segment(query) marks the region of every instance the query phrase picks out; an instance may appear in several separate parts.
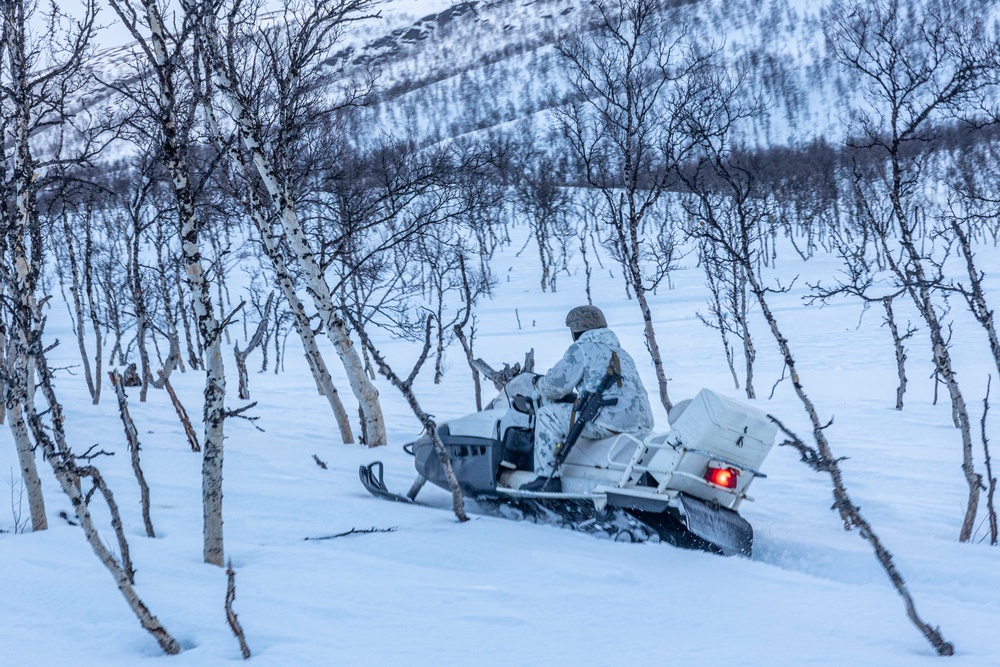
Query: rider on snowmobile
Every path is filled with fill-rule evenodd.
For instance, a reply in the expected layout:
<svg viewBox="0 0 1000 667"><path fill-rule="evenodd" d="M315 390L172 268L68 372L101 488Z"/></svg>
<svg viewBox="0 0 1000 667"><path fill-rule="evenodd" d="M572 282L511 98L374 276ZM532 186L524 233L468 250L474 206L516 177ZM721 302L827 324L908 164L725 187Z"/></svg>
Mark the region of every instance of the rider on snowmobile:
<svg viewBox="0 0 1000 667"><path fill-rule="evenodd" d="M540 396L549 400L536 411L534 441L534 468L538 477L533 481L521 486L521 490L561 492L561 471L553 470L557 447L570 431L574 405L563 402L553 402L577 390L581 394L594 391L616 358L621 381L613 384L602 396L607 400L617 399L617 404L604 406L596 417L584 426L582 438L601 439L621 433L640 433L650 431L654 424L649 400L631 356L622 348L616 335L609 329L603 312L595 306L577 306L568 312L566 321L574 340L561 359L544 375L535 377L535 384Z"/></svg>

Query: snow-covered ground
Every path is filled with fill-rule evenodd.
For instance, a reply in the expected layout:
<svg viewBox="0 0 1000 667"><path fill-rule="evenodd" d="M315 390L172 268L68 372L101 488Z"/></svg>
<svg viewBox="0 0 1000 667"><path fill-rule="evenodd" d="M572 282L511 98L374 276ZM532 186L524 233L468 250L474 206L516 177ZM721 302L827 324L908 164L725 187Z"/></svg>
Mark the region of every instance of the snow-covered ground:
<svg viewBox="0 0 1000 667"><path fill-rule="evenodd" d="M362 489L357 466L381 458L390 489L406 491L415 471L401 446L418 435L419 426L394 388L379 379L391 445L377 450L341 445L326 401L318 396L292 335L284 373L250 374L260 432L243 420L228 421L224 493L226 551L237 573L236 609L257 665L767 665L922 665L940 660L905 617L903 606L863 540L842 531L825 477L810 472L787 447L774 449L742 512L757 531L753 558L726 558L653 544L622 544L547 526L477 514L466 525L456 522L447 492L427 485L420 508L375 500ZM15 449L7 426L0 434L0 666L217 665L242 661L224 616L225 572L202 562L200 457L190 451L166 393L154 391L143 405L133 389L130 408L140 432L143 465L151 490L155 539L146 538L116 402L106 382L101 406L90 405L64 303L53 301L46 342L62 341L51 354L59 396L67 409L67 430L76 452L97 444L116 455L97 460L121 507L137 573L137 591L185 650L168 659L138 624L77 528L59 516L73 512L41 458L50 530L15 534L28 509L20 500ZM863 315L857 301L808 308L802 301L806 284L836 274L836 260L821 255L804 264L786 247L772 276L793 288L772 302L799 363L805 388L832 425L827 432L853 498L895 557L922 616L958 648L948 664L986 666L1000 664L1000 554L979 524L973 545L957 543L966 495L958 434L943 390L936 406L925 331L909 341L909 387L903 412L893 410L896 381L891 339L876 309ZM469 110L449 102L460 93L481 98L482 116L520 97L525 104L496 117L505 123L543 99L546 46L534 61L529 48L475 71L476 60L510 45L499 38L484 46L469 25L426 22L445 37L405 40L411 26L453 4L448 0L395 0L381 4L384 20L344 43L356 49L399 31L402 46L419 40L424 61L386 64L384 86L449 68L455 76L382 102L380 122L404 128L408 106L444 127ZM533 346L540 371L554 363L571 340L562 322L567 309L585 302L584 277L577 257L555 294L539 292L537 256L521 230L493 266L500 279L494 297L477 308L476 354L494 365L517 361ZM707 387L737 397L718 337L695 317L707 309L701 268L689 266L651 300L674 402ZM638 362L661 428L668 428L644 345L638 306L625 295L619 269L606 261L594 278L594 299ZM808 428L768 333L756 319L758 405L805 436ZM991 364L982 332L955 300L953 350L976 430ZM423 406L442 421L474 410L471 377L458 348L451 348L444 382L434 386L428 367L415 388ZM507 3L491 24L516 46L542 34L569 3L552 0L540 18L535 2ZM806 34L822 2L785 3L804 17L759 26L805 67L816 57ZM811 88L787 127L776 122L771 139L829 129L836 111L823 91ZM188 372L172 379L192 418L199 416L203 374ZM977 261L988 271L992 306L1000 302L1000 250L982 247ZM402 366L417 353L411 343L382 340L389 360ZM120 37L106 39L108 71L121 67L129 52ZM705 24L730 26L729 2L718 1L703 10ZM329 345L325 352L351 415L357 413ZM999 378L988 432L998 444ZM230 406L237 407L235 365L229 356ZM106 517L93 503L107 544L115 543ZM369 528L394 531L309 540ZM899 319L917 321L912 309L897 305ZM743 25L747 42L758 35Z"/></svg>
<svg viewBox="0 0 1000 667"><path fill-rule="evenodd" d="M392 386L380 380L391 445L375 451L337 443L335 424L290 340L286 372L251 374L251 388L262 433L240 419L227 422L224 501L226 551L237 573L236 609L257 665L631 665L921 665L941 660L906 619L903 607L863 540L841 529L825 478L808 470L788 447L774 449L742 513L757 530L754 558L727 558L655 544L622 544L558 528L476 514L466 525L456 522L447 492L427 485L420 497L430 508L389 503L368 496L357 479L358 465L382 458L389 487L403 492L413 477L412 461L400 447L417 435L418 425ZM76 527L58 517L72 511L41 459L51 530L17 535L5 492L0 508L0 665L215 665L240 662L240 652L224 617L226 574L201 562L200 459L189 450L166 393L154 391L143 405L133 389L130 408L141 433L143 467L151 489L155 540L144 537L137 489L112 393L92 407L81 374L63 370L56 382L72 444L79 452L96 443L116 455L98 460L121 506L137 572L137 591L185 650L168 659L138 624ZM797 355L806 389L833 424L828 433L854 498L894 555L923 616L958 647L953 665L995 665L1000 654L1000 550L985 543L957 543L965 498L958 435L944 397L935 407L924 333L910 340L910 387L904 412L894 411L895 369L890 337L874 310L861 319L858 303L806 308L801 299L806 281L833 275L837 264L824 256L802 263L783 251L776 274L786 284L799 275L792 292L775 298L776 311ZM566 309L585 302L583 272L560 276L558 293L540 293L532 248L515 257L523 236L495 264L500 280L494 298L479 307L476 353L495 365L519 360L531 346L542 371L557 359L571 339L562 323ZM673 289L662 289L651 302L675 402L706 386L738 398L716 334L696 320L706 295L699 267L675 272ZM638 361L647 387L655 393L655 379L643 345L638 307L625 296L618 269L607 264L595 273L595 300ZM806 420L786 380L767 398L782 371L772 342L757 322L757 404L806 436ZM446 378L436 387L426 372L416 387L423 406L442 420L474 411L471 377L457 348L449 350ZM983 337L955 303L955 352L967 398L977 423L990 365ZM52 354L54 366L78 364L64 306L51 307L48 337L63 342ZM16 505L17 463L9 429L0 429L0 471ZM192 417L200 412L201 375L190 372L175 377L175 384ZM384 341L390 361L413 357L410 343ZM353 529L396 530L311 541ZM981 266L996 267L1000 252L982 249ZM227 359L232 405L236 405L234 363ZM667 428L665 413L657 407L657 428ZM1000 299L1000 284L992 279L990 296ZM325 471L313 462L314 454L330 465Z"/></svg>

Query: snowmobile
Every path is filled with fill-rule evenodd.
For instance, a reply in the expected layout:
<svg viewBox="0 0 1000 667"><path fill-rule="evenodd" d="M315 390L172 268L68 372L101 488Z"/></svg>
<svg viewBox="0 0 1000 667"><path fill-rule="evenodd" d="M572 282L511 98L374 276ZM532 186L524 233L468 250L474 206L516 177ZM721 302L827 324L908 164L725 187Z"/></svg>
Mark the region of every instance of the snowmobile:
<svg viewBox="0 0 1000 667"><path fill-rule="evenodd" d="M619 541L657 541L729 555L751 555L753 527L737 513L754 479L766 477L759 468L773 445L777 427L763 412L704 388L694 398L677 404L669 413L670 431L658 434L621 434L599 440L579 439L563 455L560 492L520 490L520 486L535 479L532 445L535 410L544 402L533 386L531 373L523 373L512 378L482 411L438 425L438 434L449 455L453 470L464 492L482 506L507 517L551 521L583 531L601 533ZM378 461L360 467L360 477L367 491L380 498L413 503L426 480L446 490L450 488L430 437L425 436L403 447L414 456L417 478L406 496L389 492L383 481L383 464Z"/></svg>

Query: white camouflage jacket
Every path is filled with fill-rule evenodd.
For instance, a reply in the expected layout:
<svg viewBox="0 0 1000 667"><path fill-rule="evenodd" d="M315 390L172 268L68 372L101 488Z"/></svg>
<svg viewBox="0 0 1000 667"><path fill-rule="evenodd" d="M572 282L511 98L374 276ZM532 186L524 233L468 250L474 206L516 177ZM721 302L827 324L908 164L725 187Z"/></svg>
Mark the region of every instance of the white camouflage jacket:
<svg viewBox="0 0 1000 667"><path fill-rule="evenodd" d="M594 391L607 371L612 352L618 353L622 378L621 387L614 383L604 394L605 399L618 398L617 405L604 407L593 423L621 433L632 433L651 430L653 426L653 417L648 397L631 356L623 350L616 335L608 327L585 331L567 350L564 355L537 383L537 390L542 397L550 399L560 398L576 390L582 393Z"/></svg>

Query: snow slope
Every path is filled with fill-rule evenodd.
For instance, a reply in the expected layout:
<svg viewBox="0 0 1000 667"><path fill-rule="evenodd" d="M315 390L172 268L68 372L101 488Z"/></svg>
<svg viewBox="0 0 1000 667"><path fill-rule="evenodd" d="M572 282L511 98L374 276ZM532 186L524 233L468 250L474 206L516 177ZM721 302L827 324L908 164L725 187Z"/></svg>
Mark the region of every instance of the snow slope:
<svg viewBox="0 0 1000 667"><path fill-rule="evenodd" d="M787 447L774 449L743 513L757 530L754 558L726 558L654 544L621 544L552 527L476 514L471 523L457 524L446 491L427 486L420 497L431 507L406 506L370 498L357 480L358 465L382 458L389 487L405 491L414 473L401 445L417 435L418 425L391 386L380 382L392 444L377 451L337 443L333 421L290 341L287 372L250 375L261 433L237 419L227 423L224 501L226 551L237 572L237 610L257 665L383 664L388 665L619 665L645 663L684 665L922 665L939 660L913 627L864 541L841 530L825 480L807 469ZM806 308L798 286L774 303L802 367L802 381L826 417L836 418L828 433L855 500L893 553L923 616L958 647L953 665L995 665L1000 649L999 550L984 543L961 545L956 541L965 497L958 438L946 404L934 405L924 340L910 341L910 387L904 412L892 410L895 387L891 342L876 313L861 315L855 303ZM79 451L95 443L116 455L98 460L122 508L142 597L186 649L171 665L218 665L241 661L223 613L226 578L223 570L201 563L200 460L190 451L164 392L153 392L145 405L131 392L131 410L139 428L157 538L146 539L115 401L91 407L81 376L61 371L56 387L67 408L70 440ZM79 531L57 515L72 512L41 460L51 530L16 535L9 511L0 516L0 653L4 665L164 665L158 646L135 621ZM532 251L515 256L523 237L496 261L500 280L494 299L478 308L477 354L496 364L517 360L533 346L541 370L554 363L570 340L561 320L569 307L585 302L582 270L560 277L558 293L539 294ZM705 385L737 397L716 336L694 317L706 298L700 270L692 266L674 274L674 289L661 291L652 302L675 402ZM637 306L625 297L616 268L606 261L595 282L595 300L638 361L647 387L656 385L644 355ZM450 350L448 372L439 387L423 376L416 389L424 406L443 420L474 410L470 376L457 350ZM766 398L780 374L779 359L758 325L758 404L804 434L806 421L785 380ZM956 310L955 352L970 403L983 395L988 367L983 337ZM820 256L803 265L785 251L777 278L797 284L836 271L834 260ZM56 367L76 364L62 304L55 304L48 335L64 342L52 353ZM8 428L0 429L0 469L16 503L16 457ZM191 415L198 415L201 377L190 372L175 379ZM383 341L390 360L413 357L409 343ZM354 528L397 530L313 541ZM314 453L330 465L325 471L312 462ZM667 427L662 409L657 409L658 429Z"/></svg>
<svg viewBox="0 0 1000 667"><path fill-rule="evenodd" d="M389 503L370 498L357 480L358 465L382 458L389 488L405 491L413 476L412 461L400 448L420 429L394 388L379 380L392 444L377 451L338 444L328 405L317 392L291 337L286 372L250 375L261 433L242 420L229 421L225 469L226 550L238 574L236 607L257 665L518 665L924 665L938 660L912 625L865 542L841 530L825 479L807 469L790 449L775 448L742 512L757 530L754 558L725 558L652 544L620 544L547 526L478 515L461 526L450 512L450 495L429 485L420 495L428 509ZM58 517L72 512L41 459L51 530L36 534L14 534L19 501L16 456L8 428L0 433L0 551L0 665L216 665L241 662L223 613L226 574L201 562L200 458L189 450L166 394L154 391L144 405L132 391L130 408L140 432L157 538L145 538L117 407L107 388L101 406L90 406L63 303L52 304L47 339L63 341L51 354L60 397L67 408L67 430L77 452L97 443L115 456L98 460L123 512L141 596L186 649L168 660L136 622L77 528ZM956 542L965 502L959 440L944 397L934 406L926 333L910 340L910 383L905 411L893 410L896 379L890 339L877 311L864 314L854 301L806 308L804 284L835 274L836 260L821 255L804 264L783 248L773 278L795 286L773 302L797 357L806 389L833 424L827 431L853 497L894 555L923 616L958 647L948 665L996 665L1000 654L1000 551L984 543L962 545ZM408 108L446 133L522 117L541 103L547 56L518 51L519 40L535 40L561 12L533 21L532 3L500 3L512 21L511 44L492 40L487 48L452 25L461 40L424 48L425 62L385 66L388 84L435 73L430 64L512 50L511 60L472 71L465 86L458 76L382 102L373 112L386 127L406 128ZM477 308L476 354L495 364L518 361L533 346L540 370L554 363L570 340L562 320L567 309L585 302L584 277L577 257L554 294L538 292L539 267L522 229L494 266L500 280L493 299ZM701 269L689 265L651 300L675 402L706 386L737 398L716 333L705 328L694 314L707 310ZM638 362L648 389L656 386L651 364L645 360L638 307L625 296L619 270L606 259L594 282L595 301ZM762 322L756 320L758 404L804 435L809 429ZM984 336L955 303L954 354L973 417L978 420L990 365ZM459 352L452 348L445 380L435 387L426 371L416 388L423 406L443 420L474 410L471 377ZM386 20L359 45L410 27L451 3L397 0L386 4ZM836 110L824 108L820 91L812 90L797 115L798 128L827 127ZM198 416L203 377L190 371L173 379L191 416ZM417 354L410 343L383 340L389 359L401 365ZM779 35L808 62L814 55L792 34L801 23L787 19ZM463 92L488 107L474 112L451 104ZM1000 265L1000 250L982 248L979 261L989 270ZM312 541L356 528L397 530ZM815 21L815 4L797 0L787 5ZM234 363L228 358L231 404L236 406ZM1000 282L988 281L992 301L1000 300ZM342 374L335 378L354 415ZM550 0L557 11L580 3ZM900 305L898 316L916 321L915 314ZM504 103L525 101L507 117ZM666 415L657 408L658 429L667 428ZM330 465L325 471L312 462L314 454ZM996 407L988 426L996 438Z"/></svg>

